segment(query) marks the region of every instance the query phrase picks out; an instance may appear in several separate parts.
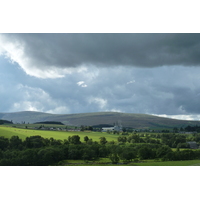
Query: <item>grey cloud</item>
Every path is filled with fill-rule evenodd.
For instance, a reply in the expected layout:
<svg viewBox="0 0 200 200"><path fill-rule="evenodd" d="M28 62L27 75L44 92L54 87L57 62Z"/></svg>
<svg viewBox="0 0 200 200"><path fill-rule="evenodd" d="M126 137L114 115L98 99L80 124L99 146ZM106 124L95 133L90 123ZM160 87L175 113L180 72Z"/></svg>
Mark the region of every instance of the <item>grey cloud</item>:
<svg viewBox="0 0 200 200"><path fill-rule="evenodd" d="M20 70L17 65L8 64L4 66L1 62L0 81L0 92L1 112L12 111L20 111L23 109L35 109L39 111L55 113L76 113L87 112L110 111L117 110L123 112L141 113L156 114L160 115L164 114L169 115L187 115L191 114L196 115L200 113L200 108L199 104L200 96L200 91L199 87L200 83L200 68L196 67L184 68L180 66L173 66L169 67L165 66L156 68L132 68L128 67L104 68L99 69L94 67L88 70L75 74L67 75L61 79L39 79L28 76ZM88 87L81 87L76 83L84 83ZM132 82L129 84L126 82Z"/></svg>
<svg viewBox="0 0 200 200"><path fill-rule="evenodd" d="M114 66L122 66L120 65L143 67L153 67L167 65L200 66L200 34L157 34L149 33L140 34L136 33L118 34L74 34L68 33L70 34L9 34L3 35L4 39L10 42L18 41L21 46L23 44L25 56L30 59L35 66L56 66L61 68L70 67L74 67L86 64L86 65L105 66L103 67Z"/></svg>

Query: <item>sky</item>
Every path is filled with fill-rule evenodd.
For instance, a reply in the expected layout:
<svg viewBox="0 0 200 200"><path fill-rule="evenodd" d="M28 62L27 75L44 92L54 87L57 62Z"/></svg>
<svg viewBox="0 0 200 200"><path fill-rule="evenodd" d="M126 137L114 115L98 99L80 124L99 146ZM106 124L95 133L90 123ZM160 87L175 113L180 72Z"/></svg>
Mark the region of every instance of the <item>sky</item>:
<svg viewBox="0 0 200 200"><path fill-rule="evenodd" d="M156 0L150 1L145 0L123 1L93 1L89 0L83 1L78 0L68 1L18 1L8 0L1 3L0 21L1 19L0 33L28 33L26 34L0 34L0 112L14 112L26 110L65 114L72 113L107 111L114 111L132 113L144 113L183 119L200 120L199 96L200 74L199 48L200 38L199 34L170 34L174 33L186 33L199 32L199 1L160 1ZM140 200L144 186L147 195L152 194L156 199L154 192L155 186L167 197L164 185L173 184L169 173L175 176L179 183L175 182L173 194L180 198L180 193L177 186L182 190L190 192L184 194L183 198L197 196L194 191L198 191L197 184L190 184L189 191L185 181L192 174L196 177L198 172L193 169L187 172L189 176L183 176L187 171L179 166L174 174L175 168L156 168L154 172L148 166L145 170L137 168L137 174L131 168L121 171L123 175L123 183L129 183L130 178L134 178L135 187ZM79 180L84 180L84 184L80 184L79 190L86 192L89 186L93 187L95 194L97 186L101 186L105 178L101 173L97 173L90 168L88 172L71 168L75 173L66 173L65 168L54 171L44 168L41 176L47 175L44 180L48 180L50 172L57 183L62 183L57 187L53 186L50 199L59 194L63 196L65 191L64 187L67 183L70 188L67 195L73 198L77 188L71 183L78 184L73 175L78 173ZM8 174L12 173L12 180L22 180L18 185L27 187L25 191L29 192L30 185L38 185L35 174L31 182L26 179L31 175L29 171L24 170L20 173L17 167L17 171L5 173L4 182L8 181ZM119 174L119 168L105 168L103 173L110 176L107 194L113 197L114 193L108 193L117 188L120 179L115 173ZM127 195L130 196L128 191L132 191L129 184L123 184L116 197ZM42 190L46 199L52 184L52 176L50 181L46 182L42 181ZM117 35L112 33L158 33L168 33L166 34L125 34ZM59 34L57 33L96 33L94 34ZM4 187L5 198L8 196L7 187ZM15 184L13 188L15 190L14 195L19 191ZM29 33L56 33L54 34L31 34ZM63 183L65 174L68 181ZM40 174L42 169L35 169ZM48 186L46 191L44 185ZM143 174L144 179L140 179ZM57 179L62 176L62 180Z"/></svg>
<svg viewBox="0 0 200 200"><path fill-rule="evenodd" d="M0 34L0 112L37 111L58 114L65 114L112 111L115 112L149 114L180 119L196 120L200 119L200 34L156 33L73 33L31 33L17 34L13 33L7 34Z"/></svg>

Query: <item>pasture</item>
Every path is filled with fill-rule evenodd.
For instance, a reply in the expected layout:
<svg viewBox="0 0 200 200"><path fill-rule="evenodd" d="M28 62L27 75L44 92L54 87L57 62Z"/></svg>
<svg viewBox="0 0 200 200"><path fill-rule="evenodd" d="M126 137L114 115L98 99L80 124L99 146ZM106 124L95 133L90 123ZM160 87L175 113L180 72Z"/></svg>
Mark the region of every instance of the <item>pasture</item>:
<svg viewBox="0 0 200 200"><path fill-rule="evenodd" d="M200 160L194 160L176 161L162 161L148 160L144 160L137 162L138 161L134 162L135 161L125 164L121 159L118 164L112 164L109 158L101 158L97 161L90 161L86 162L82 160L66 160L59 164L66 166L200 166Z"/></svg>
<svg viewBox="0 0 200 200"><path fill-rule="evenodd" d="M192 160L176 161L159 161L149 160L145 160L147 161L136 163L134 163L134 165L139 166L199 166L200 164L200 160Z"/></svg>
<svg viewBox="0 0 200 200"><path fill-rule="evenodd" d="M87 136L94 141L97 141L98 143L100 137L106 137L106 140L109 141L117 141L118 135L109 134L104 132L82 131L84 132L80 131L55 131L41 130L25 129L13 127L5 126L0 126L0 136L5 136L3 137L9 138L13 136L14 135L18 136L23 140L27 137L33 136L35 135L39 135L44 138L50 138L59 139L61 140L68 139L69 136L78 135L80 136L80 140L83 142L84 141L84 137Z"/></svg>

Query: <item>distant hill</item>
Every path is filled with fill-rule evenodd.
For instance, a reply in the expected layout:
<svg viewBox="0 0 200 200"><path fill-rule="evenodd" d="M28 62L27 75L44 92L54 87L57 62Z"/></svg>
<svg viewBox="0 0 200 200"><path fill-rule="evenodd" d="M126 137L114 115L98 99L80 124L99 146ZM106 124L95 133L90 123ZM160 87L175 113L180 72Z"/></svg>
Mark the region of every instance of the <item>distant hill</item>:
<svg viewBox="0 0 200 200"><path fill-rule="evenodd" d="M120 121L122 126L140 129L166 129L176 127L185 127L189 125L191 126L200 125L200 121L177 120L175 119L160 117L144 114L123 113L115 112L102 112L90 113L68 114L52 114L39 112L25 111L24 112L6 113L0 113L0 119L9 120L14 122L12 123L21 123L23 122L28 123L32 123L48 121L61 122L66 125L79 126L83 125L88 126L97 126L102 124L106 125L114 125L115 122Z"/></svg>

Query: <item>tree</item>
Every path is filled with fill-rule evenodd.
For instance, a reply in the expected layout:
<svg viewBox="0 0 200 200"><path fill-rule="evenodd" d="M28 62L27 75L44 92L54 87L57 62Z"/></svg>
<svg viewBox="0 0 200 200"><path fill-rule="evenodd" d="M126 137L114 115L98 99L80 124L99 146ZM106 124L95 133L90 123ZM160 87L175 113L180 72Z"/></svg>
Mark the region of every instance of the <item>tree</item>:
<svg viewBox="0 0 200 200"><path fill-rule="evenodd" d="M42 137L38 135L34 136L26 137L25 141L24 142L25 147L28 148L39 148L45 146L46 146L45 140L46 141L43 137Z"/></svg>
<svg viewBox="0 0 200 200"><path fill-rule="evenodd" d="M85 128L82 124L81 127L80 131L84 131L85 129Z"/></svg>
<svg viewBox="0 0 200 200"><path fill-rule="evenodd" d="M93 143L92 139L89 139L87 142L88 145L92 145Z"/></svg>
<svg viewBox="0 0 200 200"><path fill-rule="evenodd" d="M174 133L178 133L178 128L176 127L174 127L173 130Z"/></svg>
<svg viewBox="0 0 200 200"><path fill-rule="evenodd" d="M88 139L89 140L88 136L86 136L85 135L84 140L87 144Z"/></svg>
<svg viewBox="0 0 200 200"><path fill-rule="evenodd" d="M88 126L88 130L93 131L93 127L92 126Z"/></svg>
<svg viewBox="0 0 200 200"><path fill-rule="evenodd" d="M95 159L97 155L96 156L95 151L87 146L84 148L84 152L82 158L84 160L91 160Z"/></svg>
<svg viewBox="0 0 200 200"><path fill-rule="evenodd" d="M1 150L5 150L9 145L9 139L8 138L4 138L2 135L0 138L0 148Z"/></svg>
<svg viewBox="0 0 200 200"><path fill-rule="evenodd" d="M79 135L72 135L74 136L70 136L69 135L68 140L71 144L76 144L74 145L78 144L82 144L81 143Z"/></svg>
<svg viewBox="0 0 200 200"><path fill-rule="evenodd" d="M124 126L122 130L124 132L126 132L127 130Z"/></svg>
<svg viewBox="0 0 200 200"><path fill-rule="evenodd" d="M125 143L127 140L128 139L124 136L119 136L118 138L118 142L120 142Z"/></svg>
<svg viewBox="0 0 200 200"><path fill-rule="evenodd" d="M107 143L107 141L105 137L100 137L100 144L104 144L103 145Z"/></svg>
<svg viewBox="0 0 200 200"><path fill-rule="evenodd" d="M136 158L137 155L134 149L133 151L133 148L127 147L125 147L120 155L120 159L123 160L124 163L131 161L131 160Z"/></svg>
<svg viewBox="0 0 200 200"><path fill-rule="evenodd" d="M81 159L83 155L83 153L84 153L80 147L82 145L78 145L70 144L68 150L68 158L71 159L75 159L73 160L80 159Z"/></svg>
<svg viewBox="0 0 200 200"><path fill-rule="evenodd" d="M138 151L138 156L139 154L140 159L146 159L155 158L156 153L151 147L145 146L141 146Z"/></svg>
<svg viewBox="0 0 200 200"><path fill-rule="evenodd" d="M62 143L62 141L61 140L57 140L51 137L50 140L50 145L52 146L61 145Z"/></svg>
<svg viewBox="0 0 200 200"><path fill-rule="evenodd" d="M64 152L58 147L47 147L43 149L42 149L37 153L38 159L38 165L50 165L55 163L64 159Z"/></svg>
<svg viewBox="0 0 200 200"><path fill-rule="evenodd" d="M10 139L10 145L9 145L11 149L20 149L20 150L24 147L22 146L23 144L22 139L21 139L17 136L12 136Z"/></svg>
<svg viewBox="0 0 200 200"><path fill-rule="evenodd" d="M164 145L160 147L156 150L156 156L157 158L161 158L168 154L169 153L173 152L172 151L170 147L166 145Z"/></svg>
<svg viewBox="0 0 200 200"><path fill-rule="evenodd" d="M127 141L130 143L139 143L143 142L143 139L141 138L140 137L138 134L133 134L129 136L128 135Z"/></svg>
<svg viewBox="0 0 200 200"><path fill-rule="evenodd" d="M117 164L119 161L120 160L118 154L116 153L112 153L111 155L110 153L109 159L111 160L112 164Z"/></svg>

